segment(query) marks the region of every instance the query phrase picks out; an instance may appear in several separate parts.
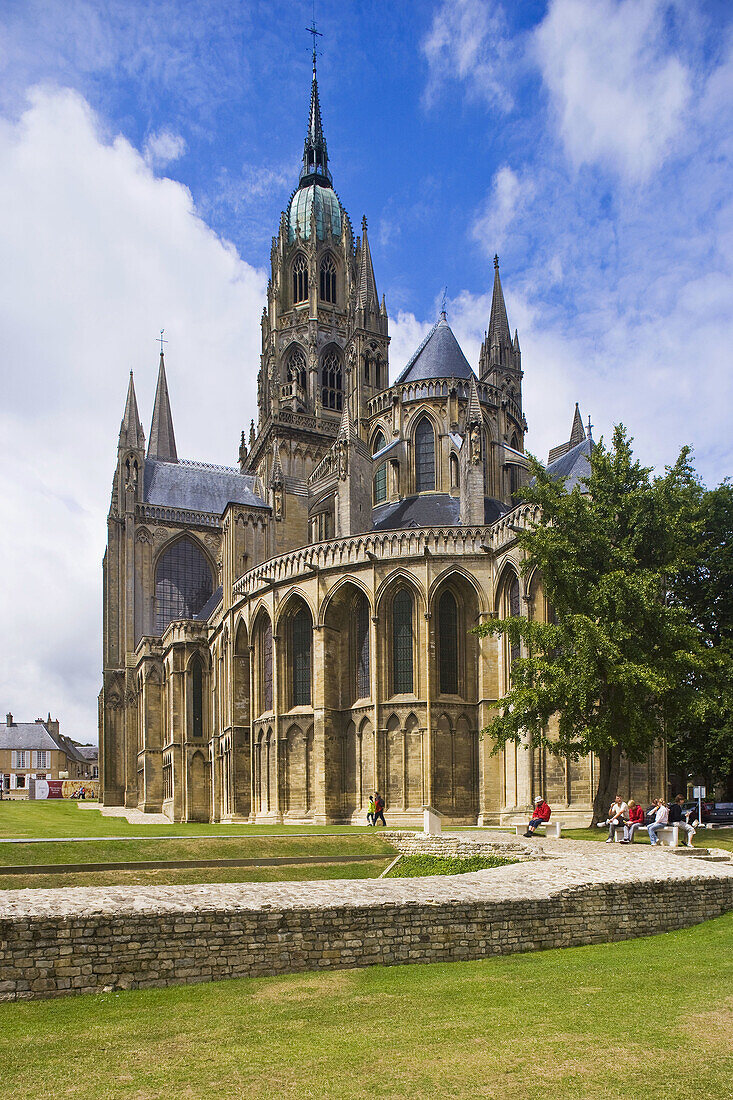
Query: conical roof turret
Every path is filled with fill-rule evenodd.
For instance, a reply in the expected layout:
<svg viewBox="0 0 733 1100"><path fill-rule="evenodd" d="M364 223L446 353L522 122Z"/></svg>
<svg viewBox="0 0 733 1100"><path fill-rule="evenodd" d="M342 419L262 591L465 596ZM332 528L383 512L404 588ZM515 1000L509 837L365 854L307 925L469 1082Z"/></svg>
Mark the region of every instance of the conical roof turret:
<svg viewBox="0 0 733 1100"><path fill-rule="evenodd" d="M145 446L145 437L139 417L132 370L131 369L124 413L121 425L119 439L119 447L144 450Z"/></svg>
<svg viewBox="0 0 733 1100"><path fill-rule="evenodd" d="M164 355L161 350L158 378L152 420L150 438L148 449L148 458L169 462L178 462L177 453L164 362Z"/></svg>

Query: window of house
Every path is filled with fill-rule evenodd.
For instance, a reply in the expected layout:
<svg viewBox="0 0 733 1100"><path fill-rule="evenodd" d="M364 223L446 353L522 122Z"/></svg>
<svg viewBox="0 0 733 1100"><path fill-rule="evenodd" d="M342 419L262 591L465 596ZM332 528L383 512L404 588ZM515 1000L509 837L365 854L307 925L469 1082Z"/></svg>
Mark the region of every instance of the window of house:
<svg viewBox="0 0 733 1100"><path fill-rule="evenodd" d="M439 646L439 666L440 692L446 694L458 694L458 608L456 600L451 590L446 590L441 595L438 608Z"/></svg>
<svg viewBox="0 0 733 1100"><path fill-rule="evenodd" d="M17 768L23 768L29 766L30 760L28 755L25 750L15 750L13 753L13 760L12 767Z"/></svg>
<svg viewBox="0 0 733 1100"><path fill-rule="evenodd" d="M415 434L415 483L417 492L435 491L436 484L435 469L435 438L433 426L428 417L423 417L418 424Z"/></svg>
<svg viewBox="0 0 733 1100"><path fill-rule="evenodd" d="M325 302L336 304L336 268L330 256L326 256L321 264L320 273L320 297Z"/></svg>
<svg viewBox="0 0 733 1100"><path fill-rule="evenodd" d="M292 618L291 629L292 689L292 706L304 706L310 704L311 698L311 648L312 640L311 617L306 608L301 608Z"/></svg>
<svg viewBox="0 0 733 1100"><path fill-rule="evenodd" d="M370 676L369 625L369 603L364 595L360 594L355 598L352 610L352 616L355 657L355 699L362 699L370 697L371 693Z"/></svg>
<svg viewBox="0 0 733 1100"><path fill-rule="evenodd" d="M203 669L200 659L195 659L192 665L191 670L192 708L192 731L194 739L203 737Z"/></svg>
<svg viewBox="0 0 733 1100"><path fill-rule="evenodd" d="M293 290L293 303L297 304L308 300L308 269L306 259L301 253L294 260L292 268Z"/></svg>
<svg viewBox="0 0 733 1100"><path fill-rule="evenodd" d="M328 351L322 362L321 373L322 403L325 408L341 411L342 407L342 371L340 358L336 350Z"/></svg>
<svg viewBox="0 0 733 1100"><path fill-rule="evenodd" d="M395 596L393 606L393 694L411 693L413 689L413 601L410 592L403 587Z"/></svg>
<svg viewBox="0 0 733 1100"><path fill-rule="evenodd" d="M26 776L23 774L17 774L15 777L16 785L16 789L24 789L26 785Z"/></svg>
<svg viewBox="0 0 733 1100"><path fill-rule="evenodd" d="M184 537L175 543L161 556L156 569L155 594L155 611L156 633L162 634L170 622L180 619L191 619L203 608L213 592L213 587L211 571L203 555L190 539Z"/></svg>
<svg viewBox="0 0 733 1100"><path fill-rule="evenodd" d="M48 765L47 756L47 751L43 750L36 751L36 767L47 769Z"/></svg>

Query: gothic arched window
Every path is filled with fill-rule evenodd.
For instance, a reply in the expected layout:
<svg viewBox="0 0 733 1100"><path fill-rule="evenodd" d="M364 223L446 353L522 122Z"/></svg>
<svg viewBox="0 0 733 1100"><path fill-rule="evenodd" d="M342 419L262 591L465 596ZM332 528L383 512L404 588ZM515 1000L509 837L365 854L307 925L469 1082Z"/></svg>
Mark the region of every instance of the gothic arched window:
<svg viewBox="0 0 733 1100"><path fill-rule="evenodd" d="M355 597L352 608L353 637L354 641L355 699L362 699L367 698L371 695L370 674L369 620L369 604L366 596L360 594Z"/></svg>
<svg viewBox="0 0 733 1100"><path fill-rule="evenodd" d="M507 617L518 617L520 614L520 599L519 580L515 574L508 587L507 596L507 608L506 606ZM509 668L520 655L520 647L518 642L510 644L509 651Z"/></svg>
<svg viewBox="0 0 733 1100"><path fill-rule="evenodd" d="M451 591L447 589L441 595L438 606L439 650L439 668L440 692L444 694L458 694L458 607L455 597Z"/></svg>
<svg viewBox="0 0 733 1100"><path fill-rule="evenodd" d="M307 367L305 354L301 348L297 347L290 352L287 362L287 373L288 381L295 382L303 390L307 390Z"/></svg>
<svg viewBox="0 0 733 1100"><path fill-rule="evenodd" d="M320 296L322 301L336 304L336 268L330 256L326 256L322 262L320 270Z"/></svg>
<svg viewBox="0 0 733 1100"><path fill-rule="evenodd" d="M416 492L435 491L436 484L435 469L435 438L433 426L428 417L423 416L419 422L415 434L415 482Z"/></svg>
<svg viewBox="0 0 733 1100"><path fill-rule="evenodd" d="M342 407L342 373L341 360L338 353L334 350L329 350L322 360L321 373L322 401L323 407L340 411Z"/></svg>
<svg viewBox="0 0 733 1100"><path fill-rule="evenodd" d="M402 587L395 596L392 610L393 642L393 694L411 693L413 689L413 600L408 589Z"/></svg>
<svg viewBox="0 0 733 1100"><path fill-rule="evenodd" d="M384 434L381 430L378 430L372 442L372 455L376 454L386 446L386 440Z"/></svg>
<svg viewBox="0 0 733 1100"><path fill-rule="evenodd" d="M451 489L458 489L460 484L459 469L459 462L458 457L454 452L450 456L450 469Z"/></svg>
<svg viewBox="0 0 733 1100"><path fill-rule="evenodd" d="M192 713L192 734L194 738L203 738L203 667L200 658L196 657L192 662L191 669Z"/></svg>
<svg viewBox="0 0 733 1100"><path fill-rule="evenodd" d="M266 713L273 710L273 644L272 627L269 617L266 617L260 629L259 638L260 708L261 713Z"/></svg>
<svg viewBox="0 0 733 1100"><path fill-rule="evenodd" d="M311 616L304 606L291 619L292 706L305 706L311 703L311 647L312 637Z"/></svg>
<svg viewBox="0 0 733 1100"><path fill-rule="evenodd" d="M385 461L378 468L374 477L374 504L378 505L386 501L387 497L387 465Z"/></svg>
<svg viewBox="0 0 733 1100"><path fill-rule="evenodd" d="M292 269L293 285L293 303L296 304L308 300L308 268L306 259L302 254L298 254L293 263Z"/></svg>
<svg viewBox="0 0 733 1100"><path fill-rule="evenodd" d="M182 538L173 544L160 558L156 569L155 582L155 628L157 634L162 634L171 621L181 619L192 619L204 606L213 593L212 574L205 557L189 538Z"/></svg>

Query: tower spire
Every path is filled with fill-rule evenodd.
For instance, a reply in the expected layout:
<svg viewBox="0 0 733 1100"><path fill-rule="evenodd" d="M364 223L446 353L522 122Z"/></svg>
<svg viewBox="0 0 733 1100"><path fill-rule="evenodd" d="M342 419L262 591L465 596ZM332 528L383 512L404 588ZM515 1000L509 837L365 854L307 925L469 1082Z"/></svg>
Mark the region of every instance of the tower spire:
<svg viewBox="0 0 733 1100"><path fill-rule="evenodd" d="M494 261L494 267L495 271L490 319L488 333L488 340L489 346L511 347L512 343L499 271L499 257L495 254Z"/></svg>
<svg viewBox="0 0 733 1100"><path fill-rule="evenodd" d="M158 378L152 420L150 438L147 455L150 458L168 462L178 462L171 410L164 363L164 354L161 349Z"/></svg>
<svg viewBox="0 0 733 1100"><path fill-rule="evenodd" d="M367 220L365 215L362 220L362 232L359 279L359 305L366 312L370 311L379 312L379 301L367 233Z"/></svg>
<svg viewBox="0 0 733 1100"><path fill-rule="evenodd" d="M132 370L131 369L124 413L120 429L119 446L142 450L145 448L145 437L139 417Z"/></svg>
<svg viewBox="0 0 733 1100"><path fill-rule="evenodd" d="M586 438L586 434L579 409L578 403L576 402L569 443L571 448L575 446Z"/></svg>
<svg viewBox="0 0 733 1100"><path fill-rule="evenodd" d="M316 29L314 21L308 31L313 35L312 80L308 126L304 145L303 164L300 175L300 184L315 182L325 186L331 186L332 182L328 166L327 148L323 130L317 80L315 38L321 34Z"/></svg>

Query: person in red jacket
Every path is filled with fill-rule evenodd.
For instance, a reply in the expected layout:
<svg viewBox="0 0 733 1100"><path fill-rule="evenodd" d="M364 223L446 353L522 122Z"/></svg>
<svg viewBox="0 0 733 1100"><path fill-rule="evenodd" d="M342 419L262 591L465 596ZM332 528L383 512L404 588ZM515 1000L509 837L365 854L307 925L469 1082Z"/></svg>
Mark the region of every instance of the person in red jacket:
<svg viewBox="0 0 733 1100"><path fill-rule="evenodd" d="M624 837L622 843L633 843L634 832L645 827L645 813L643 807L631 798L628 803L627 811L628 817L624 822Z"/></svg>
<svg viewBox="0 0 733 1100"><path fill-rule="evenodd" d="M544 799L537 796L534 800L534 805L533 816L528 825L527 831L523 835L526 837L532 837L537 827L548 822L551 814L551 808Z"/></svg>

